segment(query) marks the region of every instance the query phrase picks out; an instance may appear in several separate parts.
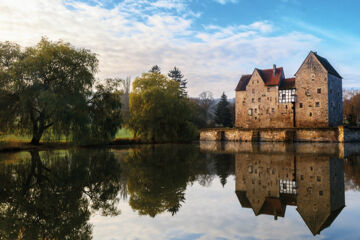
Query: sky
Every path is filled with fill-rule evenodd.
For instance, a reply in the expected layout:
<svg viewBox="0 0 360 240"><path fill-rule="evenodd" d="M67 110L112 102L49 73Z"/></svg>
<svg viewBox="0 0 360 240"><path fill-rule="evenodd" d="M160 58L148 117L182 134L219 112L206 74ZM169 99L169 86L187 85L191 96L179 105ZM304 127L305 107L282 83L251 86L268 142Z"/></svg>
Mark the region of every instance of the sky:
<svg viewBox="0 0 360 240"><path fill-rule="evenodd" d="M328 59L343 78L343 88L360 88L360 17L358 13L360 1L345 0L341 1L331 0L203 0L0 0L0 41L13 41L24 47L35 45L44 36L53 41L62 40L70 43L76 47L89 49L97 55L100 62L97 77L100 81L106 78L115 77L124 78L128 76L134 79L150 69L154 65L159 65L164 75L175 66L181 70L188 82L188 91L190 96L195 97L204 91L211 91L216 99L224 92L231 98L236 94L234 90L241 75L252 73L255 67L260 69L271 68L273 64L284 67L286 77L292 77L311 50Z"/></svg>

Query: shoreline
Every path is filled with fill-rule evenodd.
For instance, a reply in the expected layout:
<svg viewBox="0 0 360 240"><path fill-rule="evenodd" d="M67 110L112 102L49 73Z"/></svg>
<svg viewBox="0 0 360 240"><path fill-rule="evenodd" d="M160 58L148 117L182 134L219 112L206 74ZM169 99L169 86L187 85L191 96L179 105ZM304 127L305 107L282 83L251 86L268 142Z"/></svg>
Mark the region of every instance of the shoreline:
<svg viewBox="0 0 360 240"><path fill-rule="evenodd" d="M73 148L83 148L104 147L121 146L130 145L134 145L145 144L139 139L116 139L109 143L89 144L79 144L67 142L42 142L38 145L34 145L30 143L26 142L6 141L0 143L0 153L18 152L22 151L45 150L66 149Z"/></svg>
<svg viewBox="0 0 360 240"><path fill-rule="evenodd" d="M82 148L116 148L128 146L150 145L159 144L179 144L199 142L198 140L187 142L154 142L156 143L142 141L139 139L116 139L109 143L89 144L78 144L66 142L43 142L39 145L35 145L25 142L15 142L9 141L0 143L0 153L13 153L25 151L32 151L53 150L59 150Z"/></svg>

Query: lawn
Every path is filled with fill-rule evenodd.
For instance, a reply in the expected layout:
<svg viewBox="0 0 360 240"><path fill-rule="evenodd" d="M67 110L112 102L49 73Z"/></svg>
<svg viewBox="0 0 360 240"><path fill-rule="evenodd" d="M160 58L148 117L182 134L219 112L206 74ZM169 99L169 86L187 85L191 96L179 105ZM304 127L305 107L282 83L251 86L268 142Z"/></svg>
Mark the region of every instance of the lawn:
<svg viewBox="0 0 360 240"><path fill-rule="evenodd" d="M27 136L11 134L0 134L0 142L4 142L2 143L9 142L16 142L20 143L29 142L31 141L31 136ZM115 139L129 139L133 138L133 133L131 130L124 128L122 128L118 130L115 136ZM44 135L44 139L43 137L42 142L67 142L67 139L64 137L59 138L61 139L53 138L46 138Z"/></svg>

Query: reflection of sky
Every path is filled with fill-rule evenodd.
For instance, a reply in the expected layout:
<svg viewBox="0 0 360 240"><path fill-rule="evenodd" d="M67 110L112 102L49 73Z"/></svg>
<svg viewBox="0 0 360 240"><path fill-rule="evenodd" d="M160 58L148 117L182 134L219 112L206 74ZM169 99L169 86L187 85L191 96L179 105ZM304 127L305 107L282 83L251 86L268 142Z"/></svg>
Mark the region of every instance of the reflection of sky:
<svg viewBox="0 0 360 240"><path fill-rule="evenodd" d="M315 239L293 206L287 206L285 216L285 218L279 218L275 222L272 216L263 215L255 217L252 209L242 208L235 194L235 183L234 178L232 175L223 189L218 178L215 178L210 187L204 187L196 183L188 186L185 197L186 201L178 212L174 217L168 212L158 215L154 218L147 216L140 216L130 208L127 202L121 202L119 206L122 212L118 217L109 217L95 216L90 220L94 226L93 233L94 239L104 239L108 240L121 239L168 239L179 240L202 239L215 239L219 240L226 239ZM316 236L316 239L356 239L360 234L360 229L358 229L360 211L359 192L348 191L346 194L346 206L330 227L322 231L320 235Z"/></svg>

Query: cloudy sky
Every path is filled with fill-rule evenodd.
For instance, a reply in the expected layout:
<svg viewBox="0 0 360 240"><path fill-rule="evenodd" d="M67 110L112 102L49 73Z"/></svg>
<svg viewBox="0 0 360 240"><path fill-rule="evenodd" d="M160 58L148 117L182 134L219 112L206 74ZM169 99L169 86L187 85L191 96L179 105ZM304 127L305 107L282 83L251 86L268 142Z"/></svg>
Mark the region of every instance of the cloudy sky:
<svg viewBox="0 0 360 240"><path fill-rule="evenodd" d="M343 86L347 88L360 87L360 29L358 12L360 1L321 0L317 1L293 0L119 0L0 0L0 41L14 41L24 46L35 45L43 35L54 41L61 39L71 43L77 47L87 48L98 54L100 65L99 79L131 76L132 80L156 64L160 66L164 74L177 65L188 80L188 90L191 96L196 96L204 90L212 91L216 98L224 91L230 97L234 97L234 89L241 74L251 73L254 68L271 68L274 63L285 68L286 77L292 76L310 50L317 51L319 55L326 57L344 78Z"/></svg>

